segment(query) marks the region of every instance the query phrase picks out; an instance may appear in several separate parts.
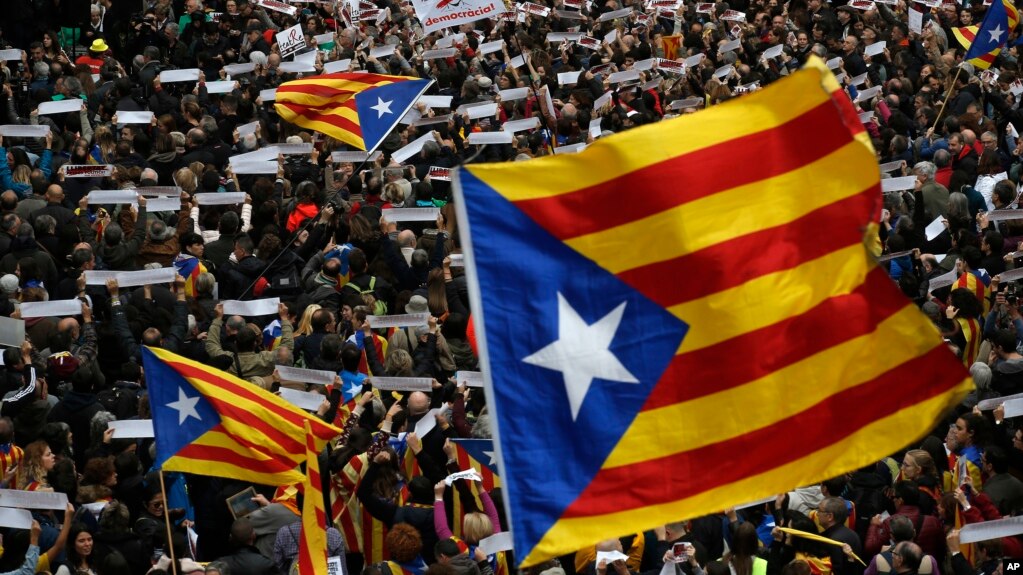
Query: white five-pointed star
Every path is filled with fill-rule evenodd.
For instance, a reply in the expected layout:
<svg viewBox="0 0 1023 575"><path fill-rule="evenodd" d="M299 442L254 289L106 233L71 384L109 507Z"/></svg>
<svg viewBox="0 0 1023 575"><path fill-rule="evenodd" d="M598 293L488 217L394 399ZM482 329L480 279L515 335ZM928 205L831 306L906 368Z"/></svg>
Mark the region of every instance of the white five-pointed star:
<svg viewBox="0 0 1023 575"><path fill-rule="evenodd" d="M370 108L378 112L378 118L380 118L385 114L391 114L390 106L394 100L387 101L383 101L382 98L378 97L378 101L376 105L375 105Z"/></svg>
<svg viewBox="0 0 1023 575"><path fill-rule="evenodd" d="M996 43L1000 42L1001 37L1004 32L1001 28L999 23L995 28L989 31L989 33L991 36L991 42Z"/></svg>
<svg viewBox="0 0 1023 575"><path fill-rule="evenodd" d="M195 408L200 400L200 397L190 397L186 395L183 389L179 388L178 392L178 400L167 404L168 407L178 411L179 417L179 425L184 424L188 417L193 417L201 422L202 419Z"/></svg>
<svg viewBox="0 0 1023 575"><path fill-rule="evenodd" d="M592 325L586 323L559 291L558 296L558 320L559 328L558 339L522 360L526 363L562 372L573 419L577 418L579 411L594 378L625 383L640 383L609 349L624 313L626 301Z"/></svg>
<svg viewBox="0 0 1023 575"><path fill-rule="evenodd" d="M488 457L489 459L489 465L496 465L494 451L483 451L482 453Z"/></svg>

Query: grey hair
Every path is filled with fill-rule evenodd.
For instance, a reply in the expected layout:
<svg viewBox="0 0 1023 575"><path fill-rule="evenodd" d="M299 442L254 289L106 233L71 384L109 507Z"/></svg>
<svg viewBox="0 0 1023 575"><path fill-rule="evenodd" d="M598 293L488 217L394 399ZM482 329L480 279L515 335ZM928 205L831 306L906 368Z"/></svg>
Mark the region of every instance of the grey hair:
<svg viewBox="0 0 1023 575"><path fill-rule="evenodd" d="M196 317L192 314L188 314L188 331L190 332L194 331L197 327L197 322Z"/></svg>
<svg viewBox="0 0 1023 575"><path fill-rule="evenodd" d="M969 217L968 199L965 194L957 191L950 194L948 204L948 215L951 217Z"/></svg>
<svg viewBox="0 0 1023 575"><path fill-rule="evenodd" d="M243 135L239 142L239 147L243 152L253 151L257 148L258 144L258 139L254 133L250 133Z"/></svg>
<svg viewBox="0 0 1023 575"><path fill-rule="evenodd" d="M179 27L177 23L174 22L170 22L165 25L165 29L170 31L171 32L176 36L177 36L179 29Z"/></svg>
<svg viewBox="0 0 1023 575"><path fill-rule="evenodd" d="M16 236L21 237L35 237L34 230L31 224L24 222L19 225L17 229Z"/></svg>
<svg viewBox="0 0 1023 575"><path fill-rule="evenodd" d="M49 64L43 61L40 61L33 64L33 71L35 76L48 78L50 74L50 69Z"/></svg>
<svg viewBox="0 0 1023 575"><path fill-rule="evenodd" d="M260 51L254 51L250 53L249 58L250 63L251 63L264 67L267 65L267 56Z"/></svg>
<svg viewBox="0 0 1023 575"><path fill-rule="evenodd" d="M34 228L37 235L50 234L55 234L57 223L55 218L52 216L43 214L36 217L35 226Z"/></svg>
<svg viewBox="0 0 1023 575"><path fill-rule="evenodd" d="M971 366L969 370L978 391L983 391L989 389L990 384L992 377L992 370L987 364L980 362L976 362Z"/></svg>
<svg viewBox="0 0 1023 575"><path fill-rule="evenodd" d="M914 165L913 170L918 175L925 176L929 180L933 180L937 169L934 163L927 161L923 161Z"/></svg>
<svg viewBox="0 0 1023 575"><path fill-rule="evenodd" d="M214 275L208 272L204 272L198 275L196 282L196 292L203 294L208 294L212 293L215 282Z"/></svg>
<svg viewBox="0 0 1023 575"><path fill-rule="evenodd" d="M290 366L293 365L294 357L291 348L282 345L275 350L275 361L280 365Z"/></svg>
<svg viewBox="0 0 1023 575"><path fill-rule="evenodd" d="M108 411L99 411L90 419L90 440L93 445L100 445L103 440L103 434L107 429L109 423L118 419L114 414Z"/></svg>

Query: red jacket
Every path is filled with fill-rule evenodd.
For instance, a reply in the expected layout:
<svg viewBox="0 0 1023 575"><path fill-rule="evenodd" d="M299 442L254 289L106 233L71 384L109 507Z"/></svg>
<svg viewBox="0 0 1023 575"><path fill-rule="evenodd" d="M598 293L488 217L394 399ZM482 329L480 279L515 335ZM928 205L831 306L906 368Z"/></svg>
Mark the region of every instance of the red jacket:
<svg viewBox="0 0 1023 575"><path fill-rule="evenodd" d="M945 187L945 188L949 188L950 183L950 179L952 175L953 171L950 165L937 170L934 177L935 181Z"/></svg>
<svg viewBox="0 0 1023 575"><path fill-rule="evenodd" d="M917 534L914 541L920 546L924 553L936 557L944 556L945 544L944 533L940 522L936 517L922 514L917 506L903 505L897 509L895 515L901 515L909 518L916 530ZM890 518L884 520L880 526L871 524L868 530L864 550L867 557L880 553L882 546L889 543L891 538L890 525Z"/></svg>
<svg viewBox="0 0 1023 575"><path fill-rule="evenodd" d="M971 506L970 510L962 512L963 524L978 523L1002 518L997 508L986 494L974 492L969 499ZM1001 537L1003 557L1016 557L1023 556L1023 544L1018 537Z"/></svg>

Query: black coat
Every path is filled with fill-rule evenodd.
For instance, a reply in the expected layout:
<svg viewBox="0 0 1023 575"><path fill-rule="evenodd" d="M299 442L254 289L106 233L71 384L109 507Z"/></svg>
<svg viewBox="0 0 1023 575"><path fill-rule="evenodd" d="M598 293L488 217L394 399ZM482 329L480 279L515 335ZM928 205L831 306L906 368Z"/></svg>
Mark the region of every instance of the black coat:
<svg viewBox="0 0 1023 575"><path fill-rule="evenodd" d="M228 565L231 573L236 573L248 575L281 575L274 564L271 560L261 555L254 547L248 546L236 550L233 554L219 558L218 561L222 561Z"/></svg>

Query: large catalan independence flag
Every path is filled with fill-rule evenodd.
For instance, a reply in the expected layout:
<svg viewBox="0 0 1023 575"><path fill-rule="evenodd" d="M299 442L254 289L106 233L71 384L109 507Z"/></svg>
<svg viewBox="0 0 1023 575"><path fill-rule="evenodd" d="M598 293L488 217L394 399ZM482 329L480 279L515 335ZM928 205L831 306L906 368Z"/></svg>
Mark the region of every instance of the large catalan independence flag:
<svg viewBox="0 0 1023 575"><path fill-rule="evenodd" d="M979 69L988 69L992 64L1002 49L1009 37L1009 33L1013 31L1019 22L1019 14L1017 9L1010 0L1002 0L991 3L980 26L971 26L952 29L953 34L962 46L969 51L963 58Z"/></svg>
<svg viewBox="0 0 1023 575"><path fill-rule="evenodd" d="M818 61L767 89L708 110L602 139L579 154L555 156L518 164L474 165L457 171L454 179L479 339L490 404L496 418L497 455L517 554L526 566L616 536L702 515L835 476L873 462L919 438L973 387L968 375L926 319L899 291L864 244L875 237L882 202L876 158L855 110L822 62ZM814 145L799 145L811 134Z"/></svg>
<svg viewBox="0 0 1023 575"><path fill-rule="evenodd" d="M340 434L341 430L325 423L276 396L232 375L159 348L144 347L143 360L153 418L157 455L156 465L165 471L177 471L206 475L214 475L271 485L303 482L304 476L297 467L307 458L305 422L309 422L317 450L322 449L326 442Z"/></svg>
<svg viewBox="0 0 1023 575"><path fill-rule="evenodd" d="M371 74L336 73L303 78L279 85L276 93L275 108L281 118L296 125L323 133L362 150L374 150L431 84L433 80L422 80L408 77Z"/></svg>

